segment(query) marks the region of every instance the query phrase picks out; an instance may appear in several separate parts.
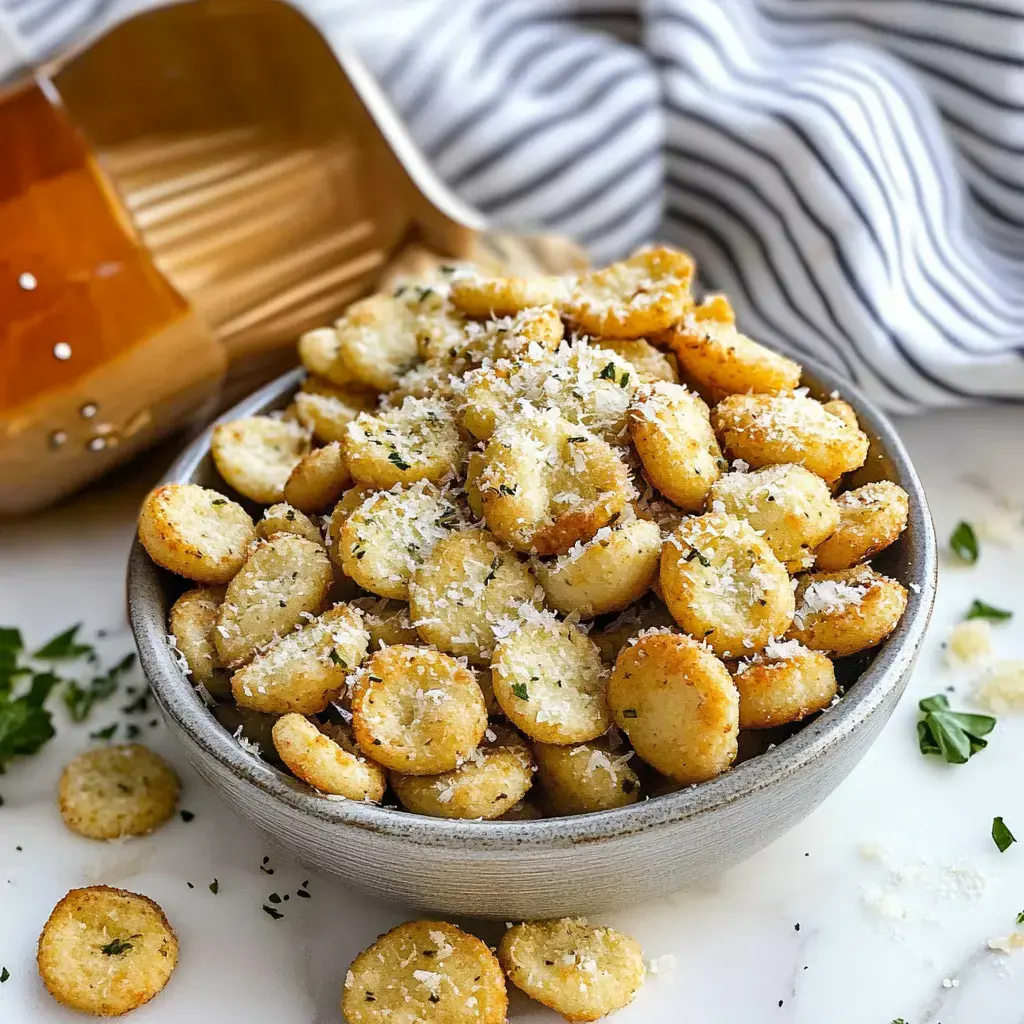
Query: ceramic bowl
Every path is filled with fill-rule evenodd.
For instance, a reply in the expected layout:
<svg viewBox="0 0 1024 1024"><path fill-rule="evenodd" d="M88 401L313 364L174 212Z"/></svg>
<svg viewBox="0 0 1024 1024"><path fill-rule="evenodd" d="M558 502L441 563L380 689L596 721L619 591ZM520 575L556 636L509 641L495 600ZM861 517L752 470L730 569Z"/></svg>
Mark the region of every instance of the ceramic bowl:
<svg viewBox="0 0 1024 1024"><path fill-rule="evenodd" d="M910 520L903 537L875 563L910 589L908 609L896 630L876 651L840 702L781 742L711 781L619 809L567 818L514 822L478 822L435 819L359 802L325 798L242 748L197 696L167 644L167 613L182 584L151 562L136 540L129 560L128 593L131 624L155 699L198 773L218 791L230 808L264 832L270 841L308 865L329 872L380 899L442 914L515 919L570 915L646 901L728 868L762 849L802 819L843 780L877 736L899 700L917 656L933 604L936 570L935 537L921 484L891 424L855 389L820 368L804 373L812 394L825 396L837 388L854 407L872 443L868 461L854 483L883 478L895 480L910 494ZM225 490L209 455L209 429L189 445L168 472L164 482L190 482ZM266 386L221 418L226 420L270 411L286 405L302 376L298 370Z"/></svg>

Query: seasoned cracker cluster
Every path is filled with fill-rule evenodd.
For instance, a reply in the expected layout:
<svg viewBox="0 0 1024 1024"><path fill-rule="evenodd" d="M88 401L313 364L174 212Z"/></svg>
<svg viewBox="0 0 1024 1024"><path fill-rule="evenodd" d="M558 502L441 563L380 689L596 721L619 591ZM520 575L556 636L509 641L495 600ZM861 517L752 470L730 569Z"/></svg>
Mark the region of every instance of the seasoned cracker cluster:
<svg viewBox="0 0 1024 1024"><path fill-rule="evenodd" d="M170 614L171 640L205 700L234 699L248 749L260 735L265 755L326 796L399 804L410 812L440 817L508 821L604 811L715 777L737 762L741 730L785 730L831 705L839 691L834 662L877 646L896 627L906 607L907 591L867 562L899 537L908 519L908 497L896 483L849 481L868 459L869 443L851 407L836 396L822 403L801 386L802 367L741 333L724 296L692 297L693 262L684 253L657 247L577 278L495 278L452 267L355 303L338 323L303 336L298 348L308 376L284 411L219 425L210 448L228 493L190 485L164 485L148 497L140 518L139 536L156 563L198 584L180 596Z"/></svg>

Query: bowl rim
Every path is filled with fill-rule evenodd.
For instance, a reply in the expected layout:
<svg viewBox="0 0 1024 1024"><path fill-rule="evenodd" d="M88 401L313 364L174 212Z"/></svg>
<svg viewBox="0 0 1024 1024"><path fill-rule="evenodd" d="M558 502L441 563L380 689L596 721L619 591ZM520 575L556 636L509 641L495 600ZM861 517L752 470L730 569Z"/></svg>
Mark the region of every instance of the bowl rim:
<svg viewBox="0 0 1024 1024"><path fill-rule="evenodd" d="M244 784L249 784L281 808L317 819L322 826L353 827L424 845L439 845L476 853L507 852L512 848L539 849L605 841L700 817L780 784L795 773L808 771L904 688L930 618L936 590L937 558L935 535L923 487L895 428L860 390L813 360L805 360L805 382L820 394L839 392L854 408L863 427L882 446L910 500L907 560L911 570L907 609L898 625L858 680L836 705L775 747L706 782L620 808L568 817L504 822L432 818L374 804L321 796L240 746L203 703L167 643L167 601L158 567L149 559L136 535L128 560L127 589L130 622L144 670L160 708L192 742ZM190 482L209 449L213 428L219 423L265 412L284 403L305 375L301 367L275 379L223 414L187 445L160 482Z"/></svg>

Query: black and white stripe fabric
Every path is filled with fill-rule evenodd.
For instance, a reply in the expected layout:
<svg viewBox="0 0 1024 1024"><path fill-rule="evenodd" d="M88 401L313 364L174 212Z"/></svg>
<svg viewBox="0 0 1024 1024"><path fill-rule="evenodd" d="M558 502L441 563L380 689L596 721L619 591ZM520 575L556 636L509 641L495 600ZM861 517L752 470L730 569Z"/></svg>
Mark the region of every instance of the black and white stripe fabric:
<svg viewBox="0 0 1024 1024"><path fill-rule="evenodd" d="M732 296L745 332L776 347L817 357L855 381L884 406L898 413L983 400L1021 401L1024 390L1024 0L546 0L305 0L301 5L335 46L356 48L377 75L429 159L453 189L500 224L565 232L584 243L598 261L613 258L655 237L693 251L706 284ZM145 5L145 0L0 0L32 56L40 57Z"/></svg>

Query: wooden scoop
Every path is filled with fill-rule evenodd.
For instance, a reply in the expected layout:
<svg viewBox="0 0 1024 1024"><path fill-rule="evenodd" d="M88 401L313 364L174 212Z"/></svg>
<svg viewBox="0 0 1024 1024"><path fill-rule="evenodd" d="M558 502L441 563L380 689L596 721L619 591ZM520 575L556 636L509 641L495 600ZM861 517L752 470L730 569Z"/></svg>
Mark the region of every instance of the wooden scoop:
<svg viewBox="0 0 1024 1024"><path fill-rule="evenodd" d="M428 168L365 67L351 54L336 55L303 15L278 0L194 0L142 13L0 94L0 137L16 158L0 161L0 507L0 514L31 510L65 495L173 429L206 420L215 409L291 365L298 334L331 321L352 301L373 290L396 263L411 268L436 259L467 258L494 270L570 272L585 263L578 249L567 241L488 234L482 217L451 194Z"/></svg>

